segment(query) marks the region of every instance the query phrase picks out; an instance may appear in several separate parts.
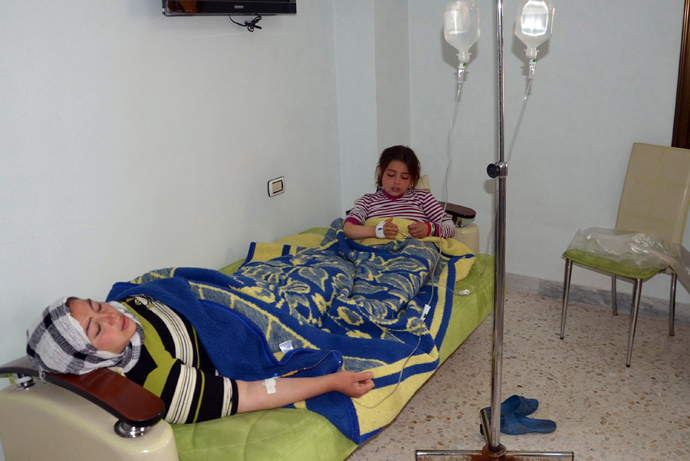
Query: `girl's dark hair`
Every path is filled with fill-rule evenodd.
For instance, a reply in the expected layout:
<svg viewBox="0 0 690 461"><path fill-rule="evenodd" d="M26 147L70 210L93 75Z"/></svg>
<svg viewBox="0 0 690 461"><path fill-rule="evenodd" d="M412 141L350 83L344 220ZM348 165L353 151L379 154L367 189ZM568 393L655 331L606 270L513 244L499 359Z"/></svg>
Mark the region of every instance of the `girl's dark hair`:
<svg viewBox="0 0 690 461"><path fill-rule="evenodd" d="M413 189L417 184L420 178L421 167L418 159L413 150L407 146L397 145L384 149L380 156L376 171L376 183L378 188L382 188L382 175L390 163L396 160L404 163L407 167L410 174L411 180L410 184Z"/></svg>

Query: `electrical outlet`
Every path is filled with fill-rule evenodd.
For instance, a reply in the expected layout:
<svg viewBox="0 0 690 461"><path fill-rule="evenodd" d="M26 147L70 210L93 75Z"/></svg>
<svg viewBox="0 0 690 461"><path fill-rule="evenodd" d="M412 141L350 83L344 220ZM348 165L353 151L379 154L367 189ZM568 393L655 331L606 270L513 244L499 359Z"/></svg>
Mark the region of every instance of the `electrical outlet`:
<svg viewBox="0 0 690 461"><path fill-rule="evenodd" d="M278 195L284 192L285 188L285 179L283 176L268 181L268 193L269 197L274 197L272 196Z"/></svg>

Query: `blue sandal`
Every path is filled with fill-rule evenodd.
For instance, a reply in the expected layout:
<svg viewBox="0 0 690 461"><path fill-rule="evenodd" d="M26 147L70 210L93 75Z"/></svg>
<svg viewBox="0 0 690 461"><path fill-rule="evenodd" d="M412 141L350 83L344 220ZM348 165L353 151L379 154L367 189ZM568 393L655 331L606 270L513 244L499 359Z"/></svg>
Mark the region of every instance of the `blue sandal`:
<svg viewBox="0 0 690 461"><path fill-rule="evenodd" d="M529 418L525 415L533 413L538 408L538 401L535 399L527 399L521 396L513 395L504 401L501 405L500 432L511 435L519 435L529 433L550 433L556 431L556 422L549 420L544 420ZM487 418L491 419L491 409L488 407L484 409L487 414ZM479 427L483 435L483 426Z"/></svg>
<svg viewBox="0 0 690 461"><path fill-rule="evenodd" d="M505 415L509 413L518 413L524 415L528 415L537 410L539 404L536 399L528 399L518 395L513 395L506 399L501 405L501 416ZM486 407L487 416L490 418L491 412L491 407Z"/></svg>
<svg viewBox="0 0 690 461"><path fill-rule="evenodd" d="M519 435L529 433L550 433L556 431L556 422L549 420L543 420L530 418L518 413L513 413L505 416L501 416L501 432L510 435Z"/></svg>

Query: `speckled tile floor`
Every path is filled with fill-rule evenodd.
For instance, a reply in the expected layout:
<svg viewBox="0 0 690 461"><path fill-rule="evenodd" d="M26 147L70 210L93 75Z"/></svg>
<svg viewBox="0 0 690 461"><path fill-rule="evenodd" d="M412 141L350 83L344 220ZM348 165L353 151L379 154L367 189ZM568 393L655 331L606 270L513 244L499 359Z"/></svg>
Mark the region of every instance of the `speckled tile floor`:
<svg viewBox="0 0 690 461"><path fill-rule="evenodd" d="M639 316L631 367L625 367L629 315L619 303L619 317L613 317L609 309L570 302L565 340L559 340L561 300L509 291L506 298L502 398L517 394L540 400L539 408L531 417L555 420L559 428L551 434L501 435L500 442L510 451L558 451L573 452L576 460L610 461L623 460L690 460L690 324L676 322L676 336L668 337L668 320ZM347 461L414 460L416 450L480 450L486 444L479 430L479 409L490 404L491 390L492 317L490 315L412 399L394 422L352 454Z"/></svg>

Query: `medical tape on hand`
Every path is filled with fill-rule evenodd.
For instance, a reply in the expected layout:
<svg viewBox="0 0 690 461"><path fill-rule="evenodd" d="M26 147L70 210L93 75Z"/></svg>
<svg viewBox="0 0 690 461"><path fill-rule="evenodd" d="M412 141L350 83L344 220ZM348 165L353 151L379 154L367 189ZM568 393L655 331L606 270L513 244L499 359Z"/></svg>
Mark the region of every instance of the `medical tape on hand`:
<svg viewBox="0 0 690 461"><path fill-rule="evenodd" d="M265 379L263 384L266 388L266 389L267 394L275 394L276 392L276 377L271 377L273 378L269 378Z"/></svg>
<svg viewBox="0 0 690 461"><path fill-rule="evenodd" d="M383 230L385 223L385 221L380 221L377 225L375 230L376 234L376 237L380 239L384 239L386 238L384 233Z"/></svg>

